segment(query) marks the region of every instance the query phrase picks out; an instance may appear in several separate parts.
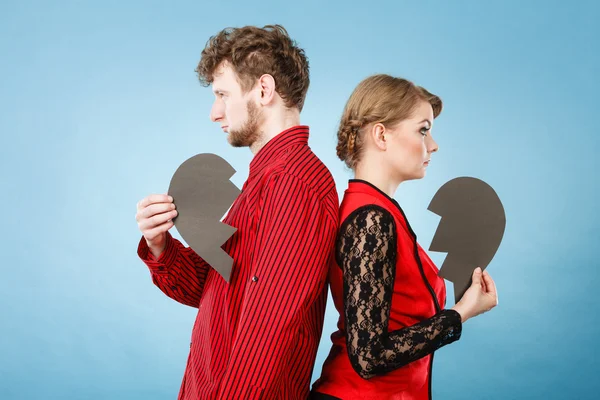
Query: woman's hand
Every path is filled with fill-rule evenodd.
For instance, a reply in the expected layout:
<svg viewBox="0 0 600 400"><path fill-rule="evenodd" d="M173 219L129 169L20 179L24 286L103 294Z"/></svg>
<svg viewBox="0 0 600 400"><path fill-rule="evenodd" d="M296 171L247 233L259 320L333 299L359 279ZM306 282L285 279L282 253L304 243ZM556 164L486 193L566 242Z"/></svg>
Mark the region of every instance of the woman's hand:
<svg viewBox="0 0 600 400"><path fill-rule="evenodd" d="M463 323L471 318L486 312L495 307L498 303L498 297L495 284L488 272L486 271L482 273L481 268L477 267L473 273L472 278L472 283L458 303L452 308L460 314Z"/></svg>

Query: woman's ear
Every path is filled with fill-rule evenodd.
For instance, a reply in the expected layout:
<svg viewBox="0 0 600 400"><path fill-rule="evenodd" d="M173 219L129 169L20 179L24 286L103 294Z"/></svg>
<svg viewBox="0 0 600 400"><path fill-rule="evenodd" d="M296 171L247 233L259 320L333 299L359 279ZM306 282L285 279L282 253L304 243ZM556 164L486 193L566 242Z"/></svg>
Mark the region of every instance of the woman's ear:
<svg viewBox="0 0 600 400"><path fill-rule="evenodd" d="M387 149L386 133L387 135L388 133L385 127L382 123L375 123L369 131L369 135L377 148L383 151Z"/></svg>

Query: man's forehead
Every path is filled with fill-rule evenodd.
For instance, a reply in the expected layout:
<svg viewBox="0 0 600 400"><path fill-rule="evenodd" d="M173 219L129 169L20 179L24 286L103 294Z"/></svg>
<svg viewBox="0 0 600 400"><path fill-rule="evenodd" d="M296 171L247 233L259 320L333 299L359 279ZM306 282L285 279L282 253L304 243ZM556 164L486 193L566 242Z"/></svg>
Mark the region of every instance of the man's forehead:
<svg viewBox="0 0 600 400"><path fill-rule="evenodd" d="M226 86L226 82L223 81L223 73L221 73L217 74L216 71L213 75L212 87L212 91L216 93L217 92L222 91L224 90L224 86Z"/></svg>
<svg viewBox="0 0 600 400"><path fill-rule="evenodd" d="M223 62L216 67L212 75L213 79L212 86L213 84L213 90L217 90L222 86L230 86L231 83L236 81L235 75L232 69L227 65Z"/></svg>

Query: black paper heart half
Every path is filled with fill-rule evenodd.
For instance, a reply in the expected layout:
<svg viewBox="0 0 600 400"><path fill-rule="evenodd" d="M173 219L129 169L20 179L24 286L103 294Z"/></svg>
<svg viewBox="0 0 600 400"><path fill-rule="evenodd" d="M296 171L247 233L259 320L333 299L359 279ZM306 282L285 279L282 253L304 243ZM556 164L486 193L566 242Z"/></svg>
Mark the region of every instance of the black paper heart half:
<svg viewBox="0 0 600 400"><path fill-rule="evenodd" d="M229 163L217 155L209 153L194 155L179 166L171 180L168 192L172 197L178 213L177 217L172 220L179 233L189 246L228 282L231 274L233 259L222 249L222 245L238 230L220 221L225 212L229 209L241 192L229 179L237 172Z"/></svg>
<svg viewBox="0 0 600 400"><path fill-rule="evenodd" d="M454 283L455 302L458 302L470 285L473 270L479 266L484 270L495 256L504 235L506 220L504 208L498 196L492 187L480 179L469 177L462 177L453 179L446 183L437 191L427 209L442 217L430 246L429 250L448 253L438 275Z"/></svg>

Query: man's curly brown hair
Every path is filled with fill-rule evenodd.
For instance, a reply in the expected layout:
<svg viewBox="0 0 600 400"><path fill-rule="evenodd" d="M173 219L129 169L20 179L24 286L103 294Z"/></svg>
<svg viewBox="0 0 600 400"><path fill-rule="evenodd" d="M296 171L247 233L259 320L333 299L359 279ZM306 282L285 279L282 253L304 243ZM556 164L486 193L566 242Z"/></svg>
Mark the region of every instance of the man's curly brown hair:
<svg viewBox="0 0 600 400"><path fill-rule="evenodd" d="M257 80L264 74L270 74L274 79L277 92L281 97L288 108L296 107L301 112L309 84L309 64L304 51L289 36L285 28L279 25L267 25L262 28L247 26L239 28L226 28L209 39L201 55L200 61L196 69L201 84L208 87L213 81L215 71L220 64L225 61L231 66L237 76L244 93L253 88Z"/></svg>

